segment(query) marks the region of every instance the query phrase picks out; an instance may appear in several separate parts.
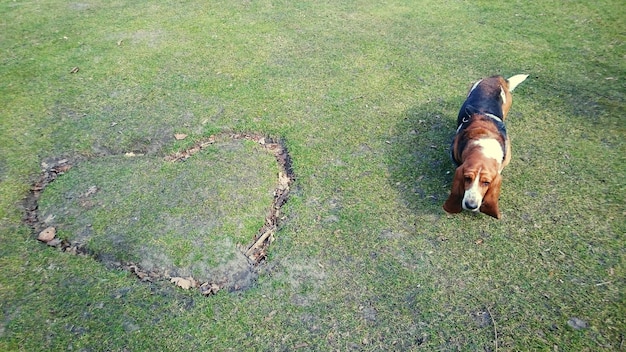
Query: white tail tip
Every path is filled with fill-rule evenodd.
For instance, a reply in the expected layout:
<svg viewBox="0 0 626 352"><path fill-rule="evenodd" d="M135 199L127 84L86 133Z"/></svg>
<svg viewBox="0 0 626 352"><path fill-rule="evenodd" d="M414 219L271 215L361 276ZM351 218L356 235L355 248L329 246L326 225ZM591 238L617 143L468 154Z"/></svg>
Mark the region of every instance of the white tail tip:
<svg viewBox="0 0 626 352"><path fill-rule="evenodd" d="M507 80L509 84L509 91L511 92L521 83L530 75L524 74L519 74L513 76L508 79Z"/></svg>

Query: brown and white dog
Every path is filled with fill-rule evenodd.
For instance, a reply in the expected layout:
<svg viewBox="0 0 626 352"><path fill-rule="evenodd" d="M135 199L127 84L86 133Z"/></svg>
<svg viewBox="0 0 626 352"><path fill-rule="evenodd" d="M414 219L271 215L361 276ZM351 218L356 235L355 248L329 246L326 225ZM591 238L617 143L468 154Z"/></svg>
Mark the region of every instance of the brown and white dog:
<svg viewBox="0 0 626 352"><path fill-rule="evenodd" d="M460 110L457 120L457 130L451 146L451 156L457 167L454 177L450 195L443 206L444 210L449 213L459 213L464 209L483 213L499 219L501 215L498 205L502 179L501 172L511 159L511 148L504 121L512 103L511 92L529 76L527 75L515 75L506 80L501 76L495 76L483 79L475 83L471 88Z"/></svg>

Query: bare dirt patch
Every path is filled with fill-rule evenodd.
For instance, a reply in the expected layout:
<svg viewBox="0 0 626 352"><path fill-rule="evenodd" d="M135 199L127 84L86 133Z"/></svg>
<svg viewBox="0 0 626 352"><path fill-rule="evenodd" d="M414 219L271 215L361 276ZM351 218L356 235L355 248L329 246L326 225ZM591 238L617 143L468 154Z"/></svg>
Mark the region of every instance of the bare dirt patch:
<svg viewBox="0 0 626 352"><path fill-rule="evenodd" d="M266 260L267 248L273 241L282 216L280 210L287 200L294 178L288 153L282 142L256 134L228 134L224 133L201 140L187 149L163 157L140 158L133 154L113 155L97 158L80 156L48 159L42 162L42 173L32 186L26 199L24 220L41 242L65 252L92 257L113 268L126 269L144 281L168 280L183 288L197 288L205 296L223 289L238 290L250 287L258 275L257 266ZM244 142L264 151L241 159L236 156L247 151ZM255 166L264 159L264 155L272 155L277 163L271 165ZM72 178L64 178L62 184L52 182L73 169ZM260 174L271 174L269 182L257 180ZM266 197L270 204L250 207ZM257 228L251 233L244 233L252 226ZM100 168L93 175L90 168Z"/></svg>

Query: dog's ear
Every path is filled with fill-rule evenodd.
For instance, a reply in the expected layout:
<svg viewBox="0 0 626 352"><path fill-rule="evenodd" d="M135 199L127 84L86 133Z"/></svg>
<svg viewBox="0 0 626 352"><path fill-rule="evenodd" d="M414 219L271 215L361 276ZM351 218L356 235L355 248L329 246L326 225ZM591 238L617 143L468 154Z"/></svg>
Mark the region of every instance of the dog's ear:
<svg viewBox="0 0 626 352"><path fill-rule="evenodd" d="M463 167L462 165L456 168L450 195L443 206L444 210L449 213L458 213L462 211L462 205L461 203L465 192L463 172Z"/></svg>
<svg viewBox="0 0 626 352"><path fill-rule="evenodd" d="M480 212L498 219L502 218L499 210L498 203L501 188L502 178L499 173L491 183L483 199L482 204L480 208Z"/></svg>

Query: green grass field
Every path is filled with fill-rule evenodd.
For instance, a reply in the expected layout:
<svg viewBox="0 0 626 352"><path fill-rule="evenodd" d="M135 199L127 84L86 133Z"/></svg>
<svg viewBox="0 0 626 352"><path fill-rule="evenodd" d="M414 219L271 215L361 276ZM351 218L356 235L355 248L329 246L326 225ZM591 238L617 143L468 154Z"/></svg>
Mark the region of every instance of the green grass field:
<svg viewBox="0 0 626 352"><path fill-rule="evenodd" d="M626 111L626 6L620 1L367 1L100 1L81 2L0 0L0 268L0 351L307 350L487 350L613 351L626 349L626 211L626 123L623 116ZM71 169L55 188L84 193L94 179L121 193L106 201L119 207L117 212L87 212L68 224L77 227L90 223L124 232L125 224L115 216L128 213L138 192L132 185L150 182L149 174L132 175L139 170L153 170L164 197L151 193L142 212L170 215L185 224L186 209L203 209L193 183L197 174L203 191L233 187L233 180L205 174L209 156L181 165L155 166L144 161L106 162L129 151L156 160L215 133L256 132L282 140L290 154L296 179L267 262L259 267L259 278L251 289L205 297L196 290L185 291L166 282L145 283L123 270L113 270L94 258L77 256L43 245L23 222L24 202L46 159L79 156L94 161L81 174ZM447 154L459 108L472 81L494 74L509 76L521 73L531 76L515 90L508 126L513 148L513 160L505 171L500 205L502 220L472 214L445 215L441 207L449 192L454 167ZM263 219L252 219L268 199L259 199L248 209L236 208L221 229L254 229ZM166 186L178 171L191 186L180 191L189 204L176 200L180 212L172 213L172 199L181 185ZM169 242L164 250L183 262L191 248ZM228 161L217 164L211 175L230 175ZM184 226L192 233L205 224L196 217ZM158 215L142 225L159 227ZM189 135L183 142L173 138L176 132ZM142 229L136 235L158 242ZM52 206L66 200L50 198Z"/></svg>

